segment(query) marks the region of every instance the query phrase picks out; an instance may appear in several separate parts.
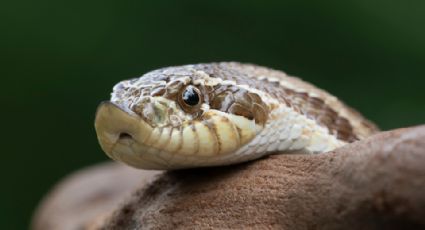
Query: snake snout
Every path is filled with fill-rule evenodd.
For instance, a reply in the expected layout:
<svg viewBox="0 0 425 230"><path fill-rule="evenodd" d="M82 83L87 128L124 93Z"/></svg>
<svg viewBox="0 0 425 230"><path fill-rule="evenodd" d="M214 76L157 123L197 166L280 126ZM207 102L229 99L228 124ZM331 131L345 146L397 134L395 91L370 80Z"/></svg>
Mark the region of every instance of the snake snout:
<svg viewBox="0 0 425 230"><path fill-rule="evenodd" d="M149 133L150 127L146 125L140 117L134 114L132 114L124 110L117 105L113 103L109 102L104 102L99 105L96 116L95 125L97 135L101 146L104 151L110 154L118 144L122 144L126 145L132 142L143 142L143 141Z"/></svg>

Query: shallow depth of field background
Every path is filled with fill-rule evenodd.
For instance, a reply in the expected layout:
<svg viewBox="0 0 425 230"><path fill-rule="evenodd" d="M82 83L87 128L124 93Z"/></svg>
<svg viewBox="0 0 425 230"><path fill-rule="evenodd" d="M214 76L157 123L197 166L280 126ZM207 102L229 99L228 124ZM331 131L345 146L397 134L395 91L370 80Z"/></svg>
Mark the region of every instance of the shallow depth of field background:
<svg viewBox="0 0 425 230"><path fill-rule="evenodd" d="M206 4L201 1L118 1L102 0L86 1L21 0L0 3L0 36L1 155L0 229L28 229L32 212L44 194L62 177L77 169L107 160L98 145L93 126L95 110L100 101L108 99L112 87L117 81L142 75L146 71L165 66L214 61L241 61L272 67L303 78L329 91L360 111L385 130L425 123L425 1L371 1L365 0L325 1L210 1Z"/></svg>

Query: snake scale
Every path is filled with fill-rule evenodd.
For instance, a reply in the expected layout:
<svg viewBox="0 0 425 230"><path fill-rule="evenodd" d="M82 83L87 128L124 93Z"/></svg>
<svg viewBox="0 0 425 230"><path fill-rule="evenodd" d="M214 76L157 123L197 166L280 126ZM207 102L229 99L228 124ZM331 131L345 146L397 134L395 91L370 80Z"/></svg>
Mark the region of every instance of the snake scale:
<svg viewBox="0 0 425 230"><path fill-rule="evenodd" d="M176 169L234 164L259 158L270 154L289 153L295 152L309 154L325 153L349 143L365 138L378 131L376 126L332 95L308 83L279 71L255 65L232 62L198 64L163 68L149 72L138 78L122 81L114 86L110 101L102 102L98 108L95 120L95 127L100 145L106 154L113 159L137 168L150 169Z"/></svg>

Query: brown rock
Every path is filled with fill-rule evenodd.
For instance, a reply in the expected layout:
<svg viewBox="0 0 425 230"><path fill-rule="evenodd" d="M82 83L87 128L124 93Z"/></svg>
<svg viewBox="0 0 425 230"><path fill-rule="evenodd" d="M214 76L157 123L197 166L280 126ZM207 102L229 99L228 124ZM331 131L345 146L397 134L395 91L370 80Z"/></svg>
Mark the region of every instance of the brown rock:
<svg viewBox="0 0 425 230"><path fill-rule="evenodd" d="M86 229L96 224L100 224L106 216L128 198L137 187L149 182L160 171L154 171L136 170L121 164L109 162L101 164L81 170L67 177L52 190L41 203L34 217L32 228L35 230L48 230L59 229L63 230L82 229Z"/></svg>
<svg viewBox="0 0 425 230"><path fill-rule="evenodd" d="M425 125L416 128L396 130L379 134L368 139L354 143L330 153L315 155L276 155L252 162L233 166L175 171L167 173L145 188L139 189L120 206L114 200L115 210L111 215L97 221L97 227L104 229L193 229L226 228L323 229L412 229L425 228ZM62 218L71 217L77 218L79 214L70 212L59 214ZM38 222L47 223L48 216L39 216ZM62 194L63 200L70 199ZM118 195L114 199L122 200ZM111 209L105 208L105 213Z"/></svg>

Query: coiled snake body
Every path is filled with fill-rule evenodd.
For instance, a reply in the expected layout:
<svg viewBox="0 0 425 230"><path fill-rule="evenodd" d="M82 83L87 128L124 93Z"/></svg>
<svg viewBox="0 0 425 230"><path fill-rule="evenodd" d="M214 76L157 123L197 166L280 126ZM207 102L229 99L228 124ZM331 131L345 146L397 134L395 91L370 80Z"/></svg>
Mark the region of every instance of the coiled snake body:
<svg viewBox="0 0 425 230"><path fill-rule="evenodd" d="M112 159L123 162L136 168L153 169L173 169L233 164L258 158L269 154L298 152L307 153L324 153L351 142L367 137L377 131L377 127L333 96L297 78L291 77L282 72L254 65L235 63L213 63L164 68L150 72L139 78L119 82L114 88L110 101L101 103L98 109L95 122L96 131L101 147Z"/></svg>

